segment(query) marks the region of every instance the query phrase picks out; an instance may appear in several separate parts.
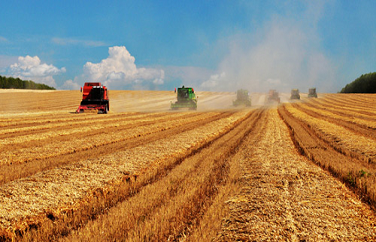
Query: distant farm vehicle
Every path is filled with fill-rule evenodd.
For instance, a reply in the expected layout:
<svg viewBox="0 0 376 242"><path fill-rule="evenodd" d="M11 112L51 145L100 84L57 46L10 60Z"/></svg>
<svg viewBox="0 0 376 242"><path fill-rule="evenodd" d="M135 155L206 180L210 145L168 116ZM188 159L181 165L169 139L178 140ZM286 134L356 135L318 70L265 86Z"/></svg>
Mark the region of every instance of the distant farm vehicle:
<svg viewBox="0 0 376 242"><path fill-rule="evenodd" d="M248 90L242 89L238 90L237 91L237 98L234 102L233 100L233 105L236 106L243 105L247 106L251 106L251 101L249 95Z"/></svg>
<svg viewBox="0 0 376 242"><path fill-rule="evenodd" d="M269 90L268 97L268 101L270 102L275 101L279 103L280 103L280 99L279 94L276 90L272 89L273 90Z"/></svg>
<svg viewBox="0 0 376 242"><path fill-rule="evenodd" d="M300 99L299 89L292 89L291 91L291 95L290 99L292 100L293 99Z"/></svg>
<svg viewBox="0 0 376 242"><path fill-rule="evenodd" d="M83 94L83 97L80 105L76 111L77 113L81 113L85 111L86 110L94 110L98 112L99 113L104 113L104 114L108 113L109 109L109 103L108 92L107 87L103 86L100 82L86 82L82 90Z"/></svg>
<svg viewBox="0 0 376 242"><path fill-rule="evenodd" d="M192 110L197 110L197 101L196 96L192 87L186 87L182 86L182 87L177 89L177 101L174 103L171 102L171 108L172 110L176 110L180 108L188 108Z"/></svg>
<svg viewBox="0 0 376 242"><path fill-rule="evenodd" d="M308 97L311 98L312 97L317 98L316 88L309 88Z"/></svg>

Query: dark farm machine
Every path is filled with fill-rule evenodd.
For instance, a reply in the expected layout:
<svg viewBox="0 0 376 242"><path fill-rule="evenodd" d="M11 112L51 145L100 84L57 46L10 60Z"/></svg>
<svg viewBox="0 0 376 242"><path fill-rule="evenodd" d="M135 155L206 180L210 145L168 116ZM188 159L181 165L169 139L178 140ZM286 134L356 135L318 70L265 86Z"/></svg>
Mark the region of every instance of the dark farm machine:
<svg viewBox="0 0 376 242"><path fill-rule="evenodd" d="M237 89L236 95L237 93L237 98L234 102L233 100L233 106L245 105L246 106L251 106L251 101L249 95L248 90L242 89L238 90Z"/></svg>
<svg viewBox="0 0 376 242"><path fill-rule="evenodd" d="M107 87L103 86L100 82L86 82L83 88L82 89L83 97L80 105L76 111L78 113L82 113L87 110L93 110L98 112L96 113L104 113L104 114L108 113L109 109L109 103L108 92Z"/></svg>
<svg viewBox="0 0 376 242"><path fill-rule="evenodd" d="M315 97L313 98L317 98L317 95L316 88L309 88L308 97L310 98Z"/></svg>
<svg viewBox="0 0 376 242"><path fill-rule="evenodd" d="M280 99L279 94L276 90L273 89L269 90L269 92L267 98L268 102L272 102L274 101L280 103Z"/></svg>
<svg viewBox="0 0 376 242"><path fill-rule="evenodd" d="M171 102L171 108L172 110L176 110L182 108L187 108L193 110L197 110L197 101L195 93L193 88L192 87L188 87L182 86L182 87L177 89L177 101L174 103Z"/></svg>
<svg viewBox="0 0 376 242"><path fill-rule="evenodd" d="M291 94L290 98L291 100L294 99L300 99L300 96L299 89L293 89L291 90Z"/></svg>

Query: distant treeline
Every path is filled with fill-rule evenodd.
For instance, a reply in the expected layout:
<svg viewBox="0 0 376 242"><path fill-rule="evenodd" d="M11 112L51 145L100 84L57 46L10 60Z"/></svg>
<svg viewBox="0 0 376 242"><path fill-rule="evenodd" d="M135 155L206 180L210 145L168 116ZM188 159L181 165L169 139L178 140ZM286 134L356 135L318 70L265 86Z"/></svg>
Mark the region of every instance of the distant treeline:
<svg viewBox="0 0 376 242"><path fill-rule="evenodd" d="M342 87L341 93L376 93L376 71L372 73L364 74L359 77L352 82L348 84L343 88Z"/></svg>
<svg viewBox="0 0 376 242"><path fill-rule="evenodd" d="M36 83L32 81L24 81L18 78L8 77L0 76L0 88L3 89L36 89L55 90L55 88L48 86L48 85Z"/></svg>

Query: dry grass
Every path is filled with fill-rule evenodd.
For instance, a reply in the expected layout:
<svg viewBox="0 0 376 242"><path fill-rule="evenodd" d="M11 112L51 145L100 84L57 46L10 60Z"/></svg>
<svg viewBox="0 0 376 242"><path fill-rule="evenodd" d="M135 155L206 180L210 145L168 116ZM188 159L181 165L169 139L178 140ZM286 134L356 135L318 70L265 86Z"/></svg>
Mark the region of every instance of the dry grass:
<svg viewBox="0 0 376 242"><path fill-rule="evenodd" d="M226 183L229 167L226 161L227 157L232 154L247 132L243 133L244 125L237 127L237 131L226 132L223 137L214 141L211 145L192 156L185 159L176 167L169 167L168 172L165 177L144 187L134 196L113 208L105 215L90 223L84 228L75 232L65 239L68 241L84 241L90 239L98 241L118 240L137 241L161 241L182 239L190 233L191 229L197 225L203 213L208 209L219 189ZM150 174L138 179L155 180L156 174ZM220 225L222 221L218 220L212 226ZM258 117L253 114L253 120Z"/></svg>
<svg viewBox="0 0 376 242"><path fill-rule="evenodd" d="M374 236L372 212L341 184L334 181L326 173L314 166L295 151L287 130L273 106L264 111L260 109L223 111L232 104L233 93L199 93L199 108L212 110L208 112L167 112L173 92L110 91L112 110L108 115L85 114L81 115L69 114L77 108L81 94L77 92L20 93L20 97L29 96L28 102L20 101L0 108L0 147L4 148L0 155L1 168L0 175L0 240L35 241L215 241L263 239L267 240L337 238L370 238ZM374 100L368 96L322 95L329 98L310 99L309 104L299 104L279 109L289 127L295 144L304 154L371 198L374 184L374 176L372 144L367 148L352 141L365 142L373 137L351 130L344 123L350 123L350 118L341 119L344 112L354 116L352 125L362 130L372 118L372 110L360 104ZM331 120L313 114L327 108L322 115L332 115ZM15 101L16 94L0 93ZM342 104L327 109L337 100ZM333 232L326 234L325 225ZM136 113L150 110L159 112ZM368 128L373 129L372 123L368 123Z"/></svg>
<svg viewBox="0 0 376 242"><path fill-rule="evenodd" d="M287 104L285 107L279 109L281 115L292 131L292 135L299 149L312 160L316 162L342 180L349 186L353 188L363 196L365 201L370 201L375 207L376 203L376 170L375 159L376 153L375 140L358 134L337 124L315 118Z"/></svg>
<svg viewBox="0 0 376 242"><path fill-rule="evenodd" d="M43 211L32 211L30 200L23 202L21 208L30 213L31 220L25 220L26 215L18 214L16 225L6 225L15 236L18 232L29 234L28 227L38 227L38 237L42 240L50 238L51 234L57 233L64 234L64 231L79 227L98 213L102 213L129 194L129 189L124 181L118 187L116 181L126 180L128 176L124 177L123 172L139 170L148 166L156 166L159 173L163 171L163 162L176 163L182 155L192 152L198 148L232 127L235 123L239 123L248 112L241 112L235 113L231 112L220 114L216 113L208 114L203 113L201 122L199 115L192 115L193 121L191 127L188 125L190 118L175 121L175 134L168 138L161 133L159 137L155 142L143 144L129 151L121 151L114 155L94 160L83 161L54 170L49 171L40 176L27 178L24 182L18 180L14 183L8 183L6 187L16 185L18 193L10 195L9 199L16 201L25 200L16 196L27 194L27 199L32 198L34 194L28 194L32 185L34 190L38 191L48 179L50 185L60 185L64 190L57 194L51 190L47 190L48 196L43 201L49 203L44 205L40 201L36 203ZM162 122L157 130L166 130ZM75 191L75 196L69 195L69 191ZM141 178L141 184L147 184L148 180L142 182ZM14 189L4 187L5 191ZM75 206L68 205L73 201ZM105 195L98 196L98 192ZM11 201L7 204L16 204ZM184 128L178 128L181 124ZM36 196L42 195L38 192ZM76 192L78 187L80 192ZM52 217L53 222L49 221Z"/></svg>

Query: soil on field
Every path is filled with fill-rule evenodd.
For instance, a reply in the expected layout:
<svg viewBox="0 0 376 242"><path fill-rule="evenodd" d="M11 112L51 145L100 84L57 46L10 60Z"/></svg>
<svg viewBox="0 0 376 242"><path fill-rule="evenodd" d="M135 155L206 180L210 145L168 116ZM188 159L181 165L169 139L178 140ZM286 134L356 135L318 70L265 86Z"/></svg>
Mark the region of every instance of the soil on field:
<svg viewBox="0 0 376 242"><path fill-rule="evenodd" d="M75 114L83 94L78 91L36 91L0 90L0 161L0 241L23 240L111 241L115 240L150 241L184 240L223 241L358 241L376 239L376 219L372 206L373 158L376 154L371 145L365 146L360 143L375 140L373 110L362 104L367 100L376 101L374 96L357 96L319 95L319 99L309 99L302 96L302 100L290 102L288 94L281 94L281 104L265 102L267 95L262 93L251 94L252 107L232 107L237 94L228 92L198 92L198 110L170 111L170 103L177 99L173 91L122 91L110 90L110 112L106 114L87 113ZM340 164L346 161L355 173L361 169L366 175L354 179L354 185L346 179L352 171ZM357 137L358 143L352 143L347 137ZM334 130L347 132L346 138ZM350 120L346 113L351 113L354 118ZM341 108L336 107L337 100Z"/></svg>

